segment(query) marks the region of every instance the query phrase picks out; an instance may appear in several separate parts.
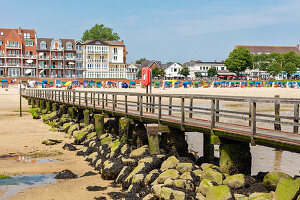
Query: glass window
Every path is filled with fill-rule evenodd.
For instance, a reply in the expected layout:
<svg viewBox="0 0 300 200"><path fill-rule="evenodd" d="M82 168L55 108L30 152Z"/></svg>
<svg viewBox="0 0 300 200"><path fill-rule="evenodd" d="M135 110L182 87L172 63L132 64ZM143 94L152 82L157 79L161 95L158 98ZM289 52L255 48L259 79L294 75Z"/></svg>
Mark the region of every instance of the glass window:
<svg viewBox="0 0 300 200"><path fill-rule="evenodd" d="M118 49L116 48L114 48L114 54L118 54Z"/></svg>
<svg viewBox="0 0 300 200"><path fill-rule="evenodd" d="M68 50L71 50L72 48L72 43L71 42L67 42L67 44L66 45Z"/></svg>
<svg viewBox="0 0 300 200"><path fill-rule="evenodd" d="M114 61L117 61L117 56L114 56Z"/></svg>
<svg viewBox="0 0 300 200"><path fill-rule="evenodd" d="M40 49L46 49L46 42L44 41L43 40L40 44Z"/></svg>

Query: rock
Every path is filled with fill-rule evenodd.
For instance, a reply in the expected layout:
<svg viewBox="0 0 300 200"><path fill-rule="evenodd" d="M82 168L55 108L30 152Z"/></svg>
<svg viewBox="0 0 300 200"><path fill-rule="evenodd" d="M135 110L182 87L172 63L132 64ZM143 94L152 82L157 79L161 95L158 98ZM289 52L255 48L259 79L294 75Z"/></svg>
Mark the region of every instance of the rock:
<svg viewBox="0 0 300 200"><path fill-rule="evenodd" d="M244 196L246 195L238 194L234 194L234 199L237 200L248 200L248 197Z"/></svg>
<svg viewBox="0 0 300 200"><path fill-rule="evenodd" d="M99 158L95 164L95 169L100 171L102 167L104 162L105 162L105 159L101 158Z"/></svg>
<svg viewBox="0 0 300 200"><path fill-rule="evenodd" d="M91 171L89 171L87 172L83 175L80 177L91 176L96 175L98 174Z"/></svg>
<svg viewBox="0 0 300 200"><path fill-rule="evenodd" d="M161 163L161 159L156 157L146 157L144 158L139 160L138 162L139 164L142 163L148 163L151 167L151 168L155 169L160 167Z"/></svg>
<svg viewBox="0 0 300 200"><path fill-rule="evenodd" d="M175 169L181 173L188 172L192 171L193 165L192 163L178 163L176 167L177 168Z"/></svg>
<svg viewBox="0 0 300 200"><path fill-rule="evenodd" d="M157 179L160 173L161 172L157 169L155 169L153 170L147 174L144 181L145 183L145 185L150 185L153 181Z"/></svg>
<svg viewBox="0 0 300 200"><path fill-rule="evenodd" d="M172 168L176 168L176 167L179 162L179 160L174 156L170 156L169 158L162 163L161 167L161 171L164 171Z"/></svg>
<svg viewBox="0 0 300 200"><path fill-rule="evenodd" d="M39 114L35 113L32 114L33 119L40 119L41 117Z"/></svg>
<svg viewBox="0 0 300 200"><path fill-rule="evenodd" d="M281 179L278 184L276 188L275 195L276 200L289 200L296 199L297 195L297 193L300 193L300 182L296 180L288 179Z"/></svg>
<svg viewBox="0 0 300 200"><path fill-rule="evenodd" d="M145 196L142 200L152 200L154 198L152 194L149 194Z"/></svg>
<svg viewBox="0 0 300 200"><path fill-rule="evenodd" d="M144 184L144 178L145 178L144 174L135 174L132 178L132 185L133 183Z"/></svg>
<svg viewBox="0 0 300 200"><path fill-rule="evenodd" d="M178 188L180 188L186 191L190 192L194 191L194 186L191 180L179 179L177 179L173 181L173 185Z"/></svg>
<svg viewBox="0 0 300 200"><path fill-rule="evenodd" d="M281 179L292 179L292 177L285 173L279 172L269 172L264 178L262 183L264 187L271 191L275 191L276 187L278 183Z"/></svg>
<svg viewBox="0 0 300 200"><path fill-rule="evenodd" d="M245 186L245 176L242 174L237 174L230 176L226 178L223 182L223 184L229 186L231 188L235 189L240 188Z"/></svg>
<svg viewBox="0 0 300 200"><path fill-rule="evenodd" d="M64 150L75 151L78 149L74 146L75 145L65 143L63 147Z"/></svg>
<svg viewBox="0 0 300 200"><path fill-rule="evenodd" d="M181 191L171 189L171 188L166 187L162 187L161 189L160 198L165 199L163 200L168 200L172 199L177 200L185 200L185 193Z"/></svg>
<svg viewBox="0 0 300 200"><path fill-rule="evenodd" d="M137 161L135 159L129 158L122 158L122 161L124 165L129 166L136 167L137 165Z"/></svg>
<svg viewBox="0 0 300 200"><path fill-rule="evenodd" d="M273 197L272 196L270 193L254 193L249 196L249 200L272 200Z"/></svg>
<svg viewBox="0 0 300 200"><path fill-rule="evenodd" d="M108 145L112 142L112 138L110 137L105 137L107 138L103 138L101 141L101 145L103 145L108 144Z"/></svg>
<svg viewBox="0 0 300 200"><path fill-rule="evenodd" d="M115 141L111 143L111 151L110 158L114 158L118 156L122 146L122 142L121 144L120 142L117 138Z"/></svg>
<svg viewBox="0 0 300 200"><path fill-rule="evenodd" d="M163 184L165 185L163 186L172 186L174 184L174 180L172 178L168 178Z"/></svg>
<svg viewBox="0 0 300 200"><path fill-rule="evenodd" d="M197 195L196 196L197 200L206 200L205 196L204 196L199 192L195 194Z"/></svg>
<svg viewBox="0 0 300 200"><path fill-rule="evenodd" d="M71 126L75 123L71 122L67 122L69 123L64 123L62 129L64 132L67 132L70 127Z"/></svg>
<svg viewBox="0 0 300 200"><path fill-rule="evenodd" d="M131 173L132 168L128 166L124 166L120 172L117 178L116 179L116 183L118 183L118 184L123 182L127 176Z"/></svg>
<svg viewBox="0 0 300 200"><path fill-rule="evenodd" d="M217 166L213 164L209 163L204 163L201 165L201 169L203 170L207 168L209 168L216 169L220 171L220 168Z"/></svg>
<svg viewBox="0 0 300 200"><path fill-rule="evenodd" d="M210 188L214 187L213 183L211 183L213 182L207 179L203 179L200 183L199 187L196 189L196 192L199 193L199 191L202 195L206 196L207 192Z"/></svg>
<svg viewBox="0 0 300 200"><path fill-rule="evenodd" d="M125 156L130 154L130 152L131 150L129 145L127 144L125 144L121 149L120 153Z"/></svg>
<svg viewBox="0 0 300 200"><path fill-rule="evenodd" d="M73 133L73 137L75 137L75 138L80 134L80 130L75 131Z"/></svg>
<svg viewBox="0 0 300 200"><path fill-rule="evenodd" d="M88 140L96 136L97 135L96 132L91 132L93 133L89 133L87 136L86 140Z"/></svg>
<svg viewBox="0 0 300 200"><path fill-rule="evenodd" d="M199 169L193 171L194 175L200 178L201 178L203 171Z"/></svg>
<svg viewBox="0 0 300 200"><path fill-rule="evenodd" d="M205 168L203 172L201 177L202 181L203 179L207 179L217 183L218 184L222 184L223 178L223 174L214 170L211 168Z"/></svg>
<svg viewBox="0 0 300 200"><path fill-rule="evenodd" d="M42 143L42 144L49 145L56 145L58 143L48 140L44 140Z"/></svg>
<svg viewBox="0 0 300 200"><path fill-rule="evenodd" d="M127 189L128 185L129 187L128 183L129 184L132 177L136 174L141 174L148 173L150 170L151 169L147 163L142 163L140 164L135 168L134 169L128 176L124 181L122 185L123 189Z"/></svg>
<svg viewBox="0 0 300 200"><path fill-rule="evenodd" d="M163 172L163 173L159 175L157 179L158 183L160 183L160 184L165 182L165 180L168 180L166 179L171 178L175 180L176 179L180 176L178 171L174 169L170 169Z"/></svg>
<svg viewBox="0 0 300 200"><path fill-rule="evenodd" d="M98 152L94 152L90 154L90 156L89 154L85 160L89 162L91 162L94 158L98 156Z"/></svg>
<svg viewBox="0 0 300 200"><path fill-rule="evenodd" d="M61 130L58 128L51 128L49 131L55 132L59 132Z"/></svg>
<svg viewBox="0 0 300 200"><path fill-rule="evenodd" d="M79 132L77 131L75 131L74 130L73 135L75 138L74 143L76 144L80 144L86 140L88 133L89 132L84 132L78 131L80 132L76 135L75 132Z"/></svg>
<svg viewBox="0 0 300 200"><path fill-rule="evenodd" d="M80 126L79 128L79 124L74 124L70 126L67 132L68 135L71 136L72 136L74 131L79 130Z"/></svg>
<svg viewBox="0 0 300 200"><path fill-rule="evenodd" d="M217 185L219 186L215 186L211 188L207 191L206 198L208 200L227 200L232 198L232 197L229 187L225 185Z"/></svg>
<svg viewBox="0 0 300 200"><path fill-rule="evenodd" d="M185 172L180 176L180 179L191 180L193 180L193 176L192 178L193 174L192 176L191 172L187 172L189 171Z"/></svg>
<svg viewBox="0 0 300 200"><path fill-rule="evenodd" d="M237 193L247 195L249 195L253 193L260 192L258 193L265 192L265 193L270 192L264 187L263 187L261 183L254 183L252 184L247 187L242 188L238 189L235 189Z"/></svg>
<svg viewBox="0 0 300 200"><path fill-rule="evenodd" d="M43 116L42 118L44 122L47 121L52 121L57 118L58 118L58 113L55 111L51 113Z"/></svg>
<svg viewBox="0 0 300 200"><path fill-rule="evenodd" d="M151 191L154 196L159 197L160 197L161 190L161 186L162 188L163 184L158 184L160 185L155 185L151 187Z"/></svg>
<svg viewBox="0 0 300 200"><path fill-rule="evenodd" d="M95 186L89 186L85 188L89 191L102 191L107 189L107 187Z"/></svg>
<svg viewBox="0 0 300 200"><path fill-rule="evenodd" d="M129 157L133 158L137 158L146 156L150 154L149 149L147 145L145 145L141 147L132 151L129 156Z"/></svg>
<svg viewBox="0 0 300 200"><path fill-rule="evenodd" d="M119 174L123 167L123 166L122 162L118 159L109 159L111 160L106 160L103 165L101 176L103 179L108 180L113 180L117 178Z"/></svg>
<svg viewBox="0 0 300 200"><path fill-rule="evenodd" d="M66 169L67 170L64 170L58 173L55 177L57 179L72 179L77 178L77 175L76 175L72 172L71 171Z"/></svg>

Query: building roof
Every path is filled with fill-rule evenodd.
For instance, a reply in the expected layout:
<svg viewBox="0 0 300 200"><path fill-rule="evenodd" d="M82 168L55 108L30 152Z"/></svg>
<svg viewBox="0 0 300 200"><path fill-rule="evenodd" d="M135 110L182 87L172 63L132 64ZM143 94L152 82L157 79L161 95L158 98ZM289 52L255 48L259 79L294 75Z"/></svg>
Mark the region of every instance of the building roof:
<svg viewBox="0 0 300 200"><path fill-rule="evenodd" d="M157 61L153 60L149 61L148 60L144 61L141 61L141 67L149 67L154 63L155 63L160 67L162 67L161 61Z"/></svg>
<svg viewBox="0 0 300 200"><path fill-rule="evenodd" d="M95 40L87 40L81 43L81 44L86 45L100 45L115 46L125 46L123 41L106 41L98 39L93 39Z"/></svg>
<svg viewBox="0 0 300 200"><path fill-rule="evenodd" d="M198 64L211 64L211 65L215 64L222 65L220 64L224 65L224 61L219 62L221 61L217 61L215 60L214 62L208 61L203 61L199 60L195 61L191 60L190 62L187 62L182 65L186 67L188 66Z"/></svg>
<svg viewBox="0 0 300 200"><path fill-rule="evenodd" d="M56 38L37 38L37 50L50 50L51 44L51 42ZM75 43L74 39L56 39L59 40L62 42L62 46L65 51L75 51ZM40 49L40 43L43 41L47 42L46 43L46 49ZM66 49L66 44L67 42L71 42L72 44L72 50Z"/></svg>
<svg viewBox="0 0 300 200"><path fill-rule="evenodd" d="M291 51L295 51L296 53L300 54L299 47L298 45L293 47L294 46L260 46L242 45L236 45L235 48L242 47L243 47L247 48L250 52L254 54L263 53L270 53L274 52L283 53Z"/></svg>
<svg viewBox="0 0 300 200"><path fill-rule="evenodd" d="M30 39L35 39L35 30L33 29L22 29L20 28L16 29L12 29L0 28L0 33L3 32L3 35L0 34L0 38L3 42L5 40L10 33L10 32L14 30L15 31L18 33L23 35L24 33L30 33ZM21 37L24 38L23 36Z"/></svg>

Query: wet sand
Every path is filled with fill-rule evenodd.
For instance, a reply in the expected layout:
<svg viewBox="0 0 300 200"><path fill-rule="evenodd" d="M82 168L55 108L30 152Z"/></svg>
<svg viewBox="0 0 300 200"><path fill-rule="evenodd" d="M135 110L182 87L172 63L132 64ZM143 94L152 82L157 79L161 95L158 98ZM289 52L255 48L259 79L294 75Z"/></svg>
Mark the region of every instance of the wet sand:
<svg viewBox="0 0 300 200"><path fill-rule="evenodd" d="M73 139L64 138L65 134L52 132L49 131L50 127L39 120L33 120L31 116L28 112L23 112L23 117L19 117L18 113L19 107L19 101L18 90L15 88L9 88L7 92L1 88L0 93L0 156L11 155L16 157L9 159L0 159L0 174L4 174L10 176L14 175L33 174L50 174L59 172L65 169L69 169L74 173L80 176L89 171L94 171L92 167L85 162L83 157L76 156L76 152L67 151L62 149L63 143L72 143ZM120 191L120 188L109 188L104 191L90 192L86 190L86 186L91 186L98 185L104 187L110 185L111 181L102 180L99 174L94 176L84 177L72 180L62 180L57 184L42 186L27 189L7 199L26 199L47 200L53 199L57 200L76 199L93 199L96 197L105 196L110 199L106 193L113 191ZM61 144L46 146L41 142L48 139L64 140ZM18 161L19 156L31 156L31 163ZM54 162L33 162L37 159L48 160L58 160ZM29 110L27 101L23 100L23 110ZM2 189L0 192L0 200L5 191L5 189Z"/></svg>
<svg viewBox="0 0 300 200"><path fill-rule="evenodd" d="M32 156L36 155L40 159L50 159L58 160L57 162L37 163L29 163L17 162L17 160L0 160L0 174L10 175L21 174L49 174L57 172L67 168L76 174L81 175L88 171L93 171L93 168L86 163L82 157L77 157L74 152L66 151L62 149L63 143L72 143L71 139L65 138L63 133L49 132L50 126L43 124L41 120L33 120L29 113L23 112L23 118L18 117L19 103L18 88L9 88L7 92L1 88L0 93L0 156L9 154L19 156ZM97 185L104 187L109 185L112 181L106 181L101 179L99 174L95 176L85 177L73 180L65 180L61 181L57 184L36 187L24 190L9 199L93 199L94 197L105 196L110 199L105 193L112 191L120 191L120 188L110 188L102 192L90 192L86 190L86 186ZM265 147L258 146L252 149L253 163L252 169L254 172L263 171L272 171L277 170L289 173L291 175L299 174L300 158L299 154L287 152L283 152L281 156L275 153L274 149ZM275 95L286 97L300 98L300 90L296 89L282 88L189 88L187 89L181 88L179 89L153 89L153 93L185 94L183 93L204 94L255 96L273 97ZM201 154L202 142L202 134L194 134L188 137L189 147L197 151ZM42 141L48 139L59 139L64 140L62 144L50 146L43 145ZM88 90L101 90L137 92L145 92L145 89L140 88L132 89L93 89ZM29 110L28 102L23 99L23 110ZM4 191L0 191L0 196Z"/></svg>

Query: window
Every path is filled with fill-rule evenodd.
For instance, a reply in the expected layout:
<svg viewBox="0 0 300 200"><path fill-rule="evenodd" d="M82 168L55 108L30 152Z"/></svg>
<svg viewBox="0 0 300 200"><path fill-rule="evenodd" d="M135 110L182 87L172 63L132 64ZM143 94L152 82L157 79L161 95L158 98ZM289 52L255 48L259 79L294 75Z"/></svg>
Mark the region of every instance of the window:
<svg viewBox="0 0 300 200"><path fill-rule="evenodd" d="M24 33L24 39L30 39L30 33Z"/></svg>
<svg viewBox="0 0 300 200"><path fill-rule="evenodd" d="M116 48L114 48L114 54L118 54L118 49Z"/></svg>
<svg viewBox="0 0 300 200"><path fill-rule="evenodd" d="M114 56L114 61L117 61L117 56Z"/></svg>
<svg viewBox="0 0 300 200"><path fill-rule="evenodd" d="M15 36L15 34L12 34L12 36Z"/></svg>
<svg viewBox="0 0 300 200"><path fill-rule="evenodd" d="M70 50L72 49L72 43L71 42L67 42L66 47L69 51Z"/></svg>
<svg viewBox="0 0 300 200"><path fill-rule="evenodd" d="M5 35L3 34L5 33L1 32L1 36Z"/></svg>
<svg viewBox="0 0 300 200"><path fill-rule="evenodd" d="M40 49L46 49L46 42L44 41L43 40L40 44Z"/></svg>

